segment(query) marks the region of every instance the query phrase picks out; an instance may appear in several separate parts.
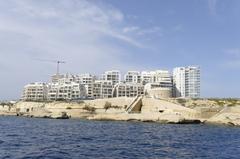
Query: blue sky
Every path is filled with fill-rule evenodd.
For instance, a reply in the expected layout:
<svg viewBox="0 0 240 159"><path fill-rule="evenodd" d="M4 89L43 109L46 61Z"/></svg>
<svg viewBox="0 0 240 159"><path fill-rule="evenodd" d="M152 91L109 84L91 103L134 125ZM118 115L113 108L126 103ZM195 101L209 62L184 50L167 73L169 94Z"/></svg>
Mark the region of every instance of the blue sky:
<svg viewBox="0 0 240 159"><path fill-rule="evenodd" d="M0 0L0 71L1 75L0 92L0 99L15 99L20 96L23 86L30 82L42 81L47 82L50 75L56 72L56 66L52 63L38 61L37 59L56 59L68 61L61 68L62 73L84 73L89 72L95 74L100 74L106 70L113 69L118 69L124 72L128 70L144 70L167 69L171 70L176 66L199 65L201 68L201 93L202 97L240 97L239 83L240 77L240 54L240 1L236 0L135 0L23 0Z"/></svg>

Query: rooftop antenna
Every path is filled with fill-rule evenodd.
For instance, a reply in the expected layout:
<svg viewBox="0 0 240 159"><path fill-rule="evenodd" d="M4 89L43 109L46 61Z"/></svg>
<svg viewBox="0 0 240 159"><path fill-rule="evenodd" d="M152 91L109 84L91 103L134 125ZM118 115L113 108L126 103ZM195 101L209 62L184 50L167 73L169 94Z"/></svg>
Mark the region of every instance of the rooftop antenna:
<svg viewBox="0 0 240 159"><path fill-rule="evenodd" d="M56 75L59 75L60 71L60 64L65 64L66 62L67 61L53 60L40 59L36 59L34 60L45 62L57 63L57 70Z"/></svg>

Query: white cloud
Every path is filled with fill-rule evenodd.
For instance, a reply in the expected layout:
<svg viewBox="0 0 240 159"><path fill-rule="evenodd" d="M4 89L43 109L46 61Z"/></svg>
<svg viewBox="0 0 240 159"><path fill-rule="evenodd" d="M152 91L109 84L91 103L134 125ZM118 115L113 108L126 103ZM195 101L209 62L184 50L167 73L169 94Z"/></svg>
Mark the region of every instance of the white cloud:
<svg viewBox="0 0 240 159"><path fill-rule="evenodd" d="M138 30L140 31L136 34L140 35L155 34L156 36L156 34L160 36L162 36L162 31L160 27L156 26L155 27L147 28L148 29L144 29Z"/></svg>
<svg viewBox="0 0 240 159"><path fill-rule="evenodd" d="M162 36L163 34L162 29L159 27L158 26L146 28L141 28L137 26L131 26L123 28L123 33L128 34L133 34L137 36L143 36L152 35L154 34L156 36Z"/></svg>
<svg viewBox="0 0 240 159"><path fill-rule="evenodd" d="M217 13L217 0L209 0L207 1L208 3L208 8L211 15L216 15Z"/></svg>
<svg viewBox="0 0 240 159"><path fill-rule="evenodd" d="M142 44L140 40L135 38L133 35L125 34L122 31L125 24L127 24L124 13L113 7L108 5L96 5L94 1L78 0L47 0L35 1L37 0L7 0L0 0L0 58L0 65L5 68L1 70L1 75L8 78L1 81L0 86L2 90L7 90L9 85L15 82L18 86L7 92L0 92L0 98L18 97L24 84L36 81L47 81L49 76L55 72L55 63L46 63L33 60L37 58L44 59L55 59L66 60L67 64L60 67L63 72L83 73L86 72L99 73L108 69L120 69L125 70L131 64L125 63L123 58L127 58L129 53L121 44L136 48L147 48L146 44ZM110 40L115 42L109 42Z"/></svg>
<svg viewBox="0 0 240 159"><path fill-rule="evenodd" d="M229 49L225 50L225 53L229 54L227 55L231 55L235 56L240 57L240 48L231 48L233 49Z"/></svg>
<svg viewBox="0 0 240 159"><path fill-rule="evenodd" d="M140 29L138 28L140 27L134 26L129 26L131 27L127 27L123 28L123 33L134 32Z"/></svg>

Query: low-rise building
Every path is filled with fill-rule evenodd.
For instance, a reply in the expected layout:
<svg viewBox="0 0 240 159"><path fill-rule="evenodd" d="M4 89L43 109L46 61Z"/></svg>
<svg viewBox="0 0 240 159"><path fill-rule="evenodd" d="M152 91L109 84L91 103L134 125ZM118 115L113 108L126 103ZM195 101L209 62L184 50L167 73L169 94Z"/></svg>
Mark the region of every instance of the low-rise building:
<svg viewBox="0 0 240 159"><path fill-rule="evenodd" d="M76 75L75 78L75 82L79 83L80 84L85 86L88 99L89 98L93 98L93 86L94 82L96 79L96 77L90 74L79 74L81 75Z"/></svg>
<svg viewBox="0 0 240 159"><path fill-rule="evenodd" d="M156 98L171 98L172 96L172 87L166 87L165 84L163 85L160 83L149 83L145 85L144 90L144 94L149 97Z"/></svg>
<svg viewBox="0 0 240 159"><path fill-rule="evenodd" d="M120 71L116 70L111 70L113 71L107 71L102 75L101 80L110 81L112 81L113 86L114 85L120 82L121 78L121 76Z"/></svg>
<svg viewBox="0 0 240 159"><path fill-rule="evenodd" d="M124 76L124 81L127 83L141 83L141 76L140 72L136 71L128 71Z"/></svg>
<svg viewBox="0 0 240 159"><path fill-rule="evenodd" d="M59 74L55 74L51 76L51 83L57 83L59 79L64 78L64 75Z"/></svg>
<svg viewBox="0 0 240 159"><path fill-rule="evenodd" d="M86 96L86 90L84 86L78 83L74 82L75 81L75 77L71 75L68 75L63 78L59 79L58 83L53 83L49 84L48 99L51 100L58 100L62 99L67 100L75 100L83 98L87 97Z"/></svg>
<svg viewBox="0 0 240 159"><path fill-rule="evenodd" d="M50 100L57 100L58 98L58 93L59 83L50 83L48 84L48 88L47 99Z"/></svg>
<svg viewBox="0 0 240 159"><path fill-rule="evenodd" d="M136 83L119 83L115 85L113 89L113 97L135 97L139 95L143 95L144 93L144 86L142 84Z"/></svg>
<svg viewBox="0 0 240 159"><path fill-rule="evenodd" d="M29 101L27 100L32 101L42 101L47 99L48 87L49 86L45 83L38 82L34 83L31 83L25 86L23 92L22 96L22 100Z"/></svg>
<svg viewBox="0 0 240 159"><path fill-rule="evenodd" d="M154 76L155 72L153 71L147 72L149 71L142 71L141 74L141 81L145 86L145 84L154 82Z"/></svg>
<svg viewBox="0 0 240 159"><path fill-rule="evenodd" d="M94 82L93 89L93 98L97 99L102 98L112 98L112 94L113 86L112 81L108 80L97 80Z"/></svg>

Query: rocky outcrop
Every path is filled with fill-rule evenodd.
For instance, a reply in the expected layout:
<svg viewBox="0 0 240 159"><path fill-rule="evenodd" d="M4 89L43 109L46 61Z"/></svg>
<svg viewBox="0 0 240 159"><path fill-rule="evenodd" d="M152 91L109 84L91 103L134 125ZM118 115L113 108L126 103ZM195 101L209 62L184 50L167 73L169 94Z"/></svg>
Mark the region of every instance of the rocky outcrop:
<svg viewBox="0 0 240 159"><path fill-rule="evenodd" d="M226 107L221 111L217 114L206 121L206 123L219 124L223 124L235 126L240 126L240 106L235 106L237 107Z"/></svg>
<svg viewBox="0 0 240 159"><path fill-rule="evenodd" d="M199 115L197 111L165 101L159 100L160 99L147 98L143 97L145 98L138 98L128 105L130 106L125 109L128 110L132 107L133 108L135 107L131 104L136 102L136 106L138 106L138 103L141 103L141 108L140 112L138 111L129 111L121 112L109 113L111 114L105 113L97 114L88 118L88 119L93 120L112 120L133 121L153 122L166 123L174 123L178 124L189 123L200 123L201 121L197 118Z"/></svg>
<svg viewBox="0 0 240 159"><path fill-rule="evenodd" d="M218 107L214 106L206 107L199 107L192 109L169 101L151 98L144 97L138 98L132 98L122 97L120 98L103 99L93 100L89 100L77 102L19 102L14 105L8 106L0 106L0 115L14 115L30 117L43 118L65 119L72 118L82 118L92 120L110 120L131 121L154 122L165 123L188 124L192 123L197 124L201 122L211 123L218 124L226 124L230 125L239 126L240 124L240 106L230 107Z"/></svg>

